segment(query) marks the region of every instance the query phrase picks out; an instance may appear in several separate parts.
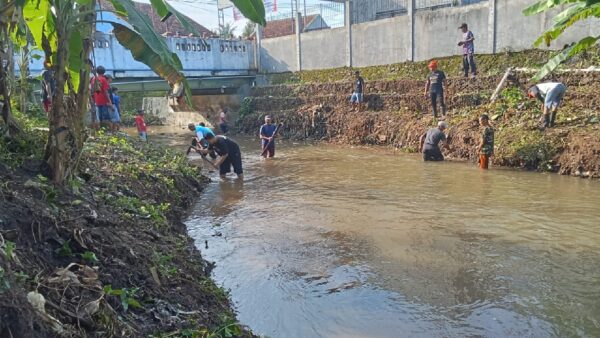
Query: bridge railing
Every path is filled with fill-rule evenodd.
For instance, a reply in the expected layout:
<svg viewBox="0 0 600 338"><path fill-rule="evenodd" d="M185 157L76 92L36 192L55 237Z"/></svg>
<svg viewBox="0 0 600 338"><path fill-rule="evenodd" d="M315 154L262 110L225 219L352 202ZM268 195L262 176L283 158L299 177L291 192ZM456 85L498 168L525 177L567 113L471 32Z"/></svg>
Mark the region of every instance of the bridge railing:
<svg viewBox="0 0 600 338"><path fill-rule="evenodd" d="M247 75L255 72L256 68L255 60L254 43L248 40L205 39L193 37L167 37L166 42L172 51L178 55L182 63L184 72L189 77L224 75ZM113 34L97 33L94 40L94 52L90 57L96 66L102 66L107 70L107 74L111 74L116 78L154 78L158 77L150 68L141 62L135 61L128 50L121 46ZM32 58L29 67L29 77L37 77L43 71L43 60ZM14 71L19 74L18 66Z"/></svg>

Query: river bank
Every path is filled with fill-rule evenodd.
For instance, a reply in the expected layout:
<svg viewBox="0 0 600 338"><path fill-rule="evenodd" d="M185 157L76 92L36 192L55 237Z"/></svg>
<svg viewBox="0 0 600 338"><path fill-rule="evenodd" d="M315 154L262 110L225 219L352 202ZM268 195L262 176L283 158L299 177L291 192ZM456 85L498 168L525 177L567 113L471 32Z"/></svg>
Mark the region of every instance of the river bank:
<svg viewBox="0 0 600 338"><path fill-rule="evenodd" d="M0 244L0 337L96 336L111 337L193 337L251 336L238 325L226 291L216 286L210 277L211 264L205 261L189 236L181 220L204 188L206 180L197 168L190 166L184 156L167 149L148 144L141 144L125 136L100 136L87 142L80 163L80 174L62 188L52 186L37 170L42 149L34 145L43 144L44 132L32 129L26 121L23 138L11 141L1 140L2 156L0 160Z"/></svg>
<svg viewBox="0 0 600 338"><path fill-rule="evenodd" d="M494 165L545 171L588 178L600 178L600 102L597 94L600 75L596 72L560 73L550 80L564 82L569 88L558 115L556 128L541 131L538 127L538 120L541 113L538 102L526 99L525 89L532 85L527 74L516 74L501 91L500 99L493 103L488 102L502 75L499 69L543 59L545 53L533 52L498 55L496 64L491 56L481 57L485 62L476 81L451 75L457 70L459 58L446 58L440 61L440 70L451 69L447 97L448 115L446 119L450 126L448 133L453 150L447 154L450 158L475 162L477 158L476 147L479 136L478 118L483 112L492 117L492 123L496 131L496 141ZM274 76L273 81L280 84L254 89L252 97L247 98L241 110L239 124L241 132L256 133L265 114L275 115L276 120L285 122L284 135L296 139L314 139L346 144L379 145L393 147L409 152L418 150L419 136L438 121L432 117L428 100L423 94L425 83L419 76L425 77L427 71L424 63L407 63L382 67L371 67L364 70L366 83L365 112L352 112L348 101L353 88L352 72L348 69L316 71ZM593 61L592 59L575 64L582 67Z"/></svg>

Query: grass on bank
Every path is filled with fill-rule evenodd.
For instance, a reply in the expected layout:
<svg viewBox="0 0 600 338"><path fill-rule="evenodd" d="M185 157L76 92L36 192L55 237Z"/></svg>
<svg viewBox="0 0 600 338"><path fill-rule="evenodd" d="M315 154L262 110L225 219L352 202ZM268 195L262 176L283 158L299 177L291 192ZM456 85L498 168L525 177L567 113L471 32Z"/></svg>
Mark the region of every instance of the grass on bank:
<svg viewBox="0 0 600 338"><path fill-rule="evenodd" d="M427 67L430 60L417 62L407 62L385 65L351 68L345 67L330 69L270 74L266 76L273 85L286 84L327 83L352 79L354 70L359 70L366 81L408 79L421 80L425 78L429 71ZM503 74L508 67L533 68L540 67L557 52L536 49L520 52L514 52L508 51L495 54L477 54L476 59L479 76ZM594 48L571 60L563 67L576 68L585 68L600 64L600 47ZM462 76L462 56L457 56L437 58L439 65L439 69L444 71L449 76Z"/></svg>

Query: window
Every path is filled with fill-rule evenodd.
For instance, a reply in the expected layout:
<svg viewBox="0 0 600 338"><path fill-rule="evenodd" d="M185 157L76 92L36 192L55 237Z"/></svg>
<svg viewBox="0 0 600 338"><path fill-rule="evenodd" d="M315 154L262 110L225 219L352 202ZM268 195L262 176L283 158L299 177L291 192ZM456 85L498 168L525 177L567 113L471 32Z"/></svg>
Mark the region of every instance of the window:
<svg viewBox="0 0 600 338"><path fill-rule="evenodd" d="M196 45L194 44L192 44L192 50L195 51L196 51Z"/></svg>
<svg viewBox="0 0 600 338"><path fill-rule="evenodd" d="M107 40L104 45L105 45L105 48L109 48L109 44Z"/></svg>
<svg viewBox="0 0 600 338"><path fill-rule="evenodd" d="M180 50L180 45L178 42L176 45L176 50Z"/></svg>
<svg viewBox="0 0 600 338"><path fill-rule="evenodd" d="M207 51L211 51L211 45L207 45L206 48Z"/></svg>
<svg viewBox="0 0 600 338"><path fill-rule="evenodd" d="M187 44L187 49L188 51L191 50L191 45L189 44Z"/></svg>

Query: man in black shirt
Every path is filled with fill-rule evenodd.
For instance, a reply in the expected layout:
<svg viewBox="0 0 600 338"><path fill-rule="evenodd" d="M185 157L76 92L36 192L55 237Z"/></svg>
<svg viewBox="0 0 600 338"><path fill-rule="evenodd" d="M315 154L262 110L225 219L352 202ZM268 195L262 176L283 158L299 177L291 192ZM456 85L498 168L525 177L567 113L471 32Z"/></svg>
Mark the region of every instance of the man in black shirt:
<svg viewBox="0 0 600 338"><path fill-rule="evenodd" d="M203 136L209 144L208 149L202 149L198 151L203 154L208 154L214 151L219 157L214 164L214 165L219 167L221 177L225 178L226 174L230 172L232 166L234 171L237 175L238 179L243 180L243 173L241 153L239 146L234 141L227 137L220 135L216 136L213 134L208 134Z"/></svg>
<svg viewBox="0 0 600 338"><path fill-rule="evenodd" d="M437 69L437 61L434 60L430 62L429 66L430 72L428 76L425 91L425 96L429 96L431 100L431 104L433 109L433 114L437 119L437 102L439 98L439 100L443 117L446 113L446 109L444 97L444 88L446 85L446 78L445 73Z"/></svg>
<svg viewBox="0 0 600 338"><path fill-rule="evenodd" d="M353 107L353 111L355 111L357 107L359 112L362 110L364 82L363 78L360 75L359 71L355 71L355 89L351 97L351 102Z"/></svg>

